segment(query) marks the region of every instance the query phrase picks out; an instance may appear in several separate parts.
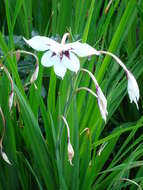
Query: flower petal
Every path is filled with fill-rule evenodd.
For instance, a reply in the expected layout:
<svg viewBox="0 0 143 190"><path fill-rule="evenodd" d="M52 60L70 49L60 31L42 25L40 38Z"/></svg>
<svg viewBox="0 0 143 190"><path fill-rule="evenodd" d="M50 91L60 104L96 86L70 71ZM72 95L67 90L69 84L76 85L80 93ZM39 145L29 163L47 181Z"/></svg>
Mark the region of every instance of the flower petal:
<svg viewBox="0 0 143 190"><path fill-rule="evenodd" d="M54 70L55 74L63 79L67 69L66 68L64 64L61 63L63 62L59 62L59 63L54 64Z"/></svg>
<svg viewBox="0 0 143 190"><path fill-rule="evenodd" d="M71 51L78 55L80 57L84 57L94 55L99 55L100 53L95 49L88 44L86 43L81 43L77 41L77 42L70 43L65 45L65 47L69 49Z"/></svg>
<svg viewBox="0 0 143 190"><path fill-rule="evenodd" d="M45 53L44 54L41 59L41 61L42 65L46 67L50 67L57 63L60 63L60 60L58 56L56 55L54 55L54 53L50 51L48 51Z"/></svg>
<svg viewBox="0 0 143 190"><path fill-rule="evenodd" d="M38 51L44 51L50 49L50 46L56 46L56 44L59 44L57 42L47 37L41 36L34 36L34 37L28 40L24 38L23 38L27 44L33 48L34 49Z"/></svg>
<svg viewBox="0 0 143 190"><path fill-rule="evenodd" d="M70 51L69 56L68 58L65 54L63 57L62 62L65 66L67 68L72 71L77 73L77 71L78 71L80 67L80 63L78 58L72 53Z"/></svg>

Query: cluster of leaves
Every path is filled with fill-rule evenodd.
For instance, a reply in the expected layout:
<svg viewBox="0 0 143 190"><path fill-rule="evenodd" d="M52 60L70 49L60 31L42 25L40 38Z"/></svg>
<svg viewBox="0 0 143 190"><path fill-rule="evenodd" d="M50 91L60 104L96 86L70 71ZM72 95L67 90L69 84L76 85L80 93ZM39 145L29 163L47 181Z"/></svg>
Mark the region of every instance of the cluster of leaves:
<svg viewBox="0 0 143 190"><path fill-rule="evenodd" d="M131 190L143 188L143 163L142 159L143 155L143 144L142 127L143 123L142 110L142 98L139 103L140 111L137 111L135 105L131 105L126 94L126 80L118 65L108 56L98 58L93 56L90 60L85 59L81 59L81 66L91 71L96 77L104 93L106 94L108 102L108 120L106 124L102 120L95 98L86 92L81 92L75 93L77 87L84 86L88 87L94 90L94 86L88 75L81 73L75 76L68 72L63 80L59 80L54 74L52 69L45 69L40 64L40 70L38 78L36 82L37 90L32 84L26 92L23 86L29 79L35 63L33 59L29 56L22 56L17 64L15 56L7 56L10 51L26 48L21 38L14 35L24 36L27 38L36 33L44 35L57 37L57 39L67 31L71 32L72 40L79 39L90 44L98 49L106 49L120 56L126 65L134 74L139 80L140 91L143 92L141 83L143 70L142 63L143 59L142 55L143 51L142 45L143 37L143 22L142 15L143 1L130 0L128 1L113 0L109 6L109 0L97 1L99 0L79 0L73 1L61 0L43 1L23 0L1 0L0 13L0 41L1 55L6 57L3 62L10 72L14 81L14 90L15 94L14 105L11 112L8 111L8 94L10 90L9 82L6 76L0 73L0 102L6 121L6 130L3 142L3 148L12 164L11 167L0 158L0 189L46 189L83 189L92 189L97 190L106 189L125 189L129 186ZM64 115L67 120L70 127L71 139L75 154L73 161L73 166L69 165L67 153L67 133L63 122L58 116ZM0 118L0 132L2 129L2 118ZM42 54L38 53L39 62Z"/></svg>

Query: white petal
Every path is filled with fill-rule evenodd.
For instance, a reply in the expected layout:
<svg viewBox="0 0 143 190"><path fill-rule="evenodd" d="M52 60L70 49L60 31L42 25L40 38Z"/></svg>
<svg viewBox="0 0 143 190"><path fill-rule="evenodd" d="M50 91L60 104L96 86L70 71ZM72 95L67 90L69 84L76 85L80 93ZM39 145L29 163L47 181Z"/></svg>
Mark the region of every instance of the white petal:
<svg viewBox="0 0 143 190"><path fill-rule="evenodd" d="M78 58L72 53L70 51L69 55L69 59L68 57L64 55L62 61L62 62L65 66L67 68L72 71L77 73L77 71L78 71L80 67L80 63Z"/></svg>
<svg viewBox="0 0 143 190"><path fill-rule="evenodd" d="M57 63L60 63L60 60L58 56L57 55L53 55L53 52L49 51L48 51L45 53L44 54L41 59L41 61L42 65L46 67L50 67Z"/></svg>
<svg viewBox="0 0 143 190"><path fill-rule="evenodd" d="M68 49L72 49L70 50L75 53L80 57L84 57L94 55L99 55L100 53L95 49L86 43L74 42L72 43L67 44L64 46Z"/></svg>
<svg viewBox="0 0 143 190"><path fill-rule="evenodd" d="M133 101L136 105L138 110L138 103L137 102L139 99L140 94L139 96L139 90L137 82L132 73L128 71L127 73L128 83L128 92L131 104Z"/></svg>
<svg viewBox="0 0 143 190"><path fill-rule="evenodd" d="M38 51L44 51L50 49L51 46L56 46L54 45L59 44L57 42L47 37L41 36L36 36L28 40L24 38L23 38L27 44L33 48L34 49Z"/></svg>
<svg viewBox="0 0 143 190"><path fill-rule="evenodd" d="M55 74L63 79L66 72L66 68L64 64L63 65L61 61L60 63L58 63L54 64L54 70Z"/></svg>

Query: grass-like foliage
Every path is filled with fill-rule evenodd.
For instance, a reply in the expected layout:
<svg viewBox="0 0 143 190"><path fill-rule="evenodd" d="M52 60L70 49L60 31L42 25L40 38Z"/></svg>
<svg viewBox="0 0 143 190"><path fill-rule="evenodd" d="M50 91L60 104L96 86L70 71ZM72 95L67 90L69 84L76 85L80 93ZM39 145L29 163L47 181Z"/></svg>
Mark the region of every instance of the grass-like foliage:
<svg viewBox="0 0 143 190"><path fill-rule="evenodd" d="M143 141L142 128L143 124L142 107L142 96L143 90L142 86L143 60L143 0L72 0L0 0L0 149L1 153L0 162L0 190L28 190L32 189L37 190L55 190L59 189L64 190L112 190L131 189L129 190L143 189ZM42 66L41 59L43 52L38 52L27 46L23 38L29 39L33 36L40 35L49 37L59 42L66 31L70 34L68 41L73 42L79 40L84 43L87 43L98 50L109 51L120 57L126 66L134 75L138 82L140 90L139 111L134 103L131 104L127 93L127 79L124 72L118 64L109 55L93 56L86 58L80 58L80 67L88 70L95 76L103 92L107 98L107 106L108 114L106 122L102 119L95 94L96 90L94 83L88 73L81 70L76 74L68 70L63 79L56 76L52 67L48 68ZM39 63L39 73L36 82L32 77L36 67ZM10 104L13 99L13 105Z"/></svg>

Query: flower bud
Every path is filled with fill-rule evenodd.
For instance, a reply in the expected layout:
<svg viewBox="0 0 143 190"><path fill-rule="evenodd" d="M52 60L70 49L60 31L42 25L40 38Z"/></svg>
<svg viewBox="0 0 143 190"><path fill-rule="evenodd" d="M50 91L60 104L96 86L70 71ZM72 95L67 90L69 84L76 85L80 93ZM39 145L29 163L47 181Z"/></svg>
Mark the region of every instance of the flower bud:
<svg viewBox="0 0 143 190"><path fill-rule="evenodd" d="M11 163L8 158L5 152L1 152L2 157L4 161L8 163L10 166L11 164Z"/></svg>
<svg viewBox="0 0 143 190"><path fill-rule="evenodd" d="M20 58L21 55L19 50L17 50L16 53L16 60L17 62L21 59Z"/></svg>
<svg viewBox="0 0 143 190"><path fill-rule="evenodd" d="M11 110L13 103L14 96L14 92L12 90L9 96L9 103L8 101L9 105L9 110Z"/></svg>
<svg viewBox="0 0 143 190"><path fill-rule="evenodd" d="M32 83L36 80L37 80L38 75L39 71L39 66L40 65L36 64L36 67L34 72L30 80L31 84Z"/></svg>
<svg viewBox="0 0 143 190"><path fill-rule="evenodd" d="M107 101L102 91L98 85L96 88L96 89L98 97L97 99L99 108L100 110L101 115L105 122L106 122L107 114L108 116L107 105Z"/></svg>
<svg viewBox="0 0 143 190"><path fill-rule="evenodd" d="M128 93L130 100L131 104L133 101L136 105L138 110L138 105L137 101L139 100L139 90L137 82L133 75L129 70L127 73L126 71L128 82Z"/></svg>
<svg viewBox="0 0 143 190"><path fill-rule="evenodd" d="M74 151L72 146L69 140L68 147L68 159L71 165L73 165L72 162L72 160L74 156Z"/></svg>

